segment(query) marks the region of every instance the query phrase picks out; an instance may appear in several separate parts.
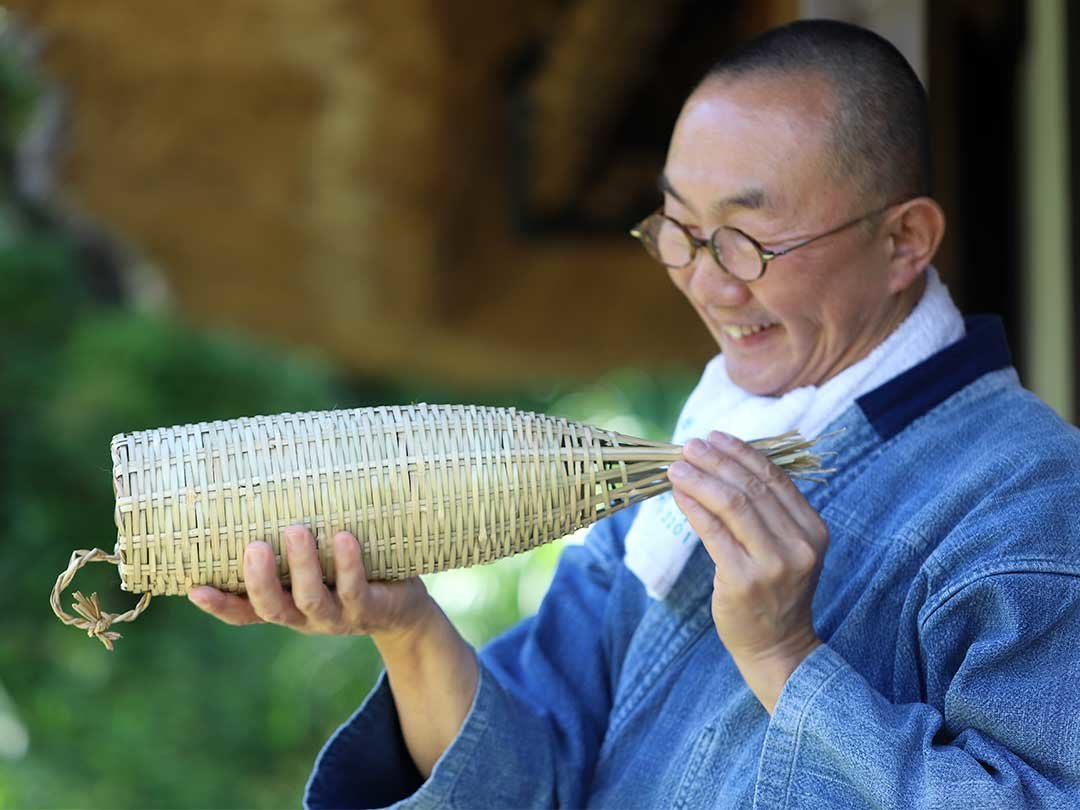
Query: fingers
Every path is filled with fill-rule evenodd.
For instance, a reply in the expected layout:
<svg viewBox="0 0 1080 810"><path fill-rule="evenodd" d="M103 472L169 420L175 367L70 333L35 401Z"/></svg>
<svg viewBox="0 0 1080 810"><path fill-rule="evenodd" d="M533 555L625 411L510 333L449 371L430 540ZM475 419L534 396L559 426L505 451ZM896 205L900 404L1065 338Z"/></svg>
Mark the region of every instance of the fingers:
<svg viewBox="0 0 1080 810"><path fill-rule="evenodd" d="M430 598L422 581L417 576L402 581L368 582L360 543L354 535L343 531L334 536L335 576L335 590L341 606L340 626L344 632L378 635L385 643L394 637L401 638L415 628L427 614Z"/></svg>
<svg viewBox="0 0 1080 810"><path fill-rule="evenodd" d="M223 592L210 586L198 586L189 591L188 598L198 607L216 618L229 624L239 626L258 623L263 621L255 612L249 600L235 594Z"/></svg>
<svg viewBox="0 0 1080 810"><path fill-rule="evenodd" d="M359 542L352 534L344 531L335 534L333 546L335 569L335 589L344 613L354 614L358 612L358 603L366 596L368 586Z"/></svg>
<svg viewBox="0 0 1080 810"><path fill-rule="evenodd" d="M777 554L774 528L770 523L783 523L783 511L765 485L735 461L722 456L699 440L691 440L683 451L691 463L677 463L668 470L675 489L690 495L736 537L751 556L757 557ZM777 512L781 513L766 520L762 515ZM699 537L706 541L707 535L698 531Z"/></svg>
<svg viewBox="0 0 1080 810"><path fill-rule="evenodd" d="M291 591L282 586L274 551L270 545L261 541L250 543L244 551L244 580L247 596L225 593L209 586L194 587L189 595L191 601L205 611L226 622L239 625L266 621L310 633L342 633L358 631L369 625L379 626L392 616L370 616L373 610L378 614L381 602L367 581L360 545L356 537L347 532L338 532L332 541L336 576L334 592L327 588L314 536L306 526L296 524L285 530L283 552L287 557Z"/></svg>
<svg viewBox="0 0 1080 810"><path fill-rule="evenodd" d="M787 514L814 540L820 538L825 528L817 512L811 507L790 477L764 454L748 444L731 435L713 431L708 436L709 444L735 459L752 474L766 485L768 489L786 509Z"/></svg>
<svg viewBox="0 0 1080 810"><path fill-rule="evenodd" d="M679 508L686 516L688 521L699 537L703 539L706 550L719 570L735 572L741 571L748 558L745 549L731 534L719 519L690 495L680 490L673 490L673 496ZM710 538L706 543L705 538Z"/></svg>
<svg viewBox="0 0 1080 810"><path fill-rule="evenodd" d="M287 556L292 592L283 589L274 552L269 544L259 541L247 545L244 560L244 580L247 598L205 586L193 588L189 598L202 609L229 624L275 623L306 634L365 634L375 638L381 649L412 649L419 632L442 614L419 577L389 582L368 583L359 540L349 532L338 532L333 539L335 589L331 593L325 584L315 539L307 528L297 525L286 529L282 553Z"/></svg>
<svg viewBox="0 0 1080 810"><path fill-rule="evenodd" d="M685 448L685 455L706 472L724 480L744 493L776 537L799 537L811 544L815 551L822 552L827 544L828 533L823 520L794 484L788 475L759 451L736 438L713 431L707 443L693 439Z"/></svg>
<svg viewBox="0 0 1080 810"><path fill-rule="evenodd" d="M315 538L305 525L293 525L286 530L285 537L289 566L293 605L308 621L317 624L334 624L340 614L340 605L324 584L322 566L317 554Z"/></svg>
<svg viewBox="0 0 1080 810"><path fill-rule="evenodd" d="M684 512L711 554L714 546L730 537L745 549L747 559L765 571L778 573L789 570L805 573L815 567L827 543L827 531L820 517L792 484L790 493L785 492L782 481L790 485L786 475L759 452L733 438L712 434L709 443L694 439L683 448L687 463L676 463L669 470L674 492L688 495L703 508L703 512Z"/></svg>
<svg viewBox="0 0 1080 810"><path fill-rule="evenodd" d="M278 576L274 552L270 545L260 540L249 544L245 551L244 563L245 581L249 599L256 614L265 621L295 627L302 627L306 621L305 616L297 608L291 595L284 590Z"/></svg>

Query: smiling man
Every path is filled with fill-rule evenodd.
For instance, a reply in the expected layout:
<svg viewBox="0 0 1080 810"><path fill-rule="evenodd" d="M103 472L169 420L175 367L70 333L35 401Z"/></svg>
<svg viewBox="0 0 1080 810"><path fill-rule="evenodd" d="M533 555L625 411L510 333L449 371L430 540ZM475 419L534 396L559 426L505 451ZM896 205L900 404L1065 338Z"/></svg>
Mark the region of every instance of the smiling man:
<svg viewBox="0 0 1080 810"><path fill-rule="evenodd" d="M369 633L387 670L365 702L324 747L304 795L308 807L457 807L1060 808L1080 806L1080 685L1080 434L1019 385L997 318L961 318L930 263L945 231L943 211L929 196L925 91L898 51L871 32L836 22L806 21L769 32L725 57L690 95L676 124L661 181L662 207L633 230L714 335L720 349L687 402L675 432L685 457L669 469L674 491L595 524L584 545L567 547L541 610L475 654L417 582L366 583L355 537L334 537L337 591L324 588L311 533L300 526L287 532L293 592L282 591L267 544L249 546L245 569L249 599L198 587L190 598L232 624L268 621L314 633ZM741 440L794 429L827 437L838 470L826 483L797 485Z"/></svg>
<svg viewBox="0 0 1080 810"><path fill-rule="evenodd" d="M911 312L923 289L922 275L944 232L944 218L939 206L928 197L923 154L926 129L913 127L907 142L860 155L845 155L837 130L849 124L836 110L836 77L826 72L800 74L765 62L757 71L718 66L689 99L675 127L661 184L665 202L660 214L642 224L643 235L654 256L670 267L673 282L687 297L724 352L731 381L753 394L780 395L800 386L820 385L868 354ZM858 110L873 128L862 136L877 143L895 110ZM710 262L729 271L711 272ZM898 92L922 92L909 85Z"/></svg>

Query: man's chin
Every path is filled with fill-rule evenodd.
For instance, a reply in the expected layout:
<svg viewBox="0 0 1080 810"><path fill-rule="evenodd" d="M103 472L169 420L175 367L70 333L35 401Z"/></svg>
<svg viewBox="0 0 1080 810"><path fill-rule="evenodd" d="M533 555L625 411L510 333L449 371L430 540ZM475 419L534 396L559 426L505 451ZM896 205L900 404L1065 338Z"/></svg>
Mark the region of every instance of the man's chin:
<svg viewBox="0 0 1080 810"><path fill-rule="evenodd" d="M778 385L766 377L749 373L741 373L737 370L728 369L728 375L732 382L743 390L756 396L779 396Z"/></svg>

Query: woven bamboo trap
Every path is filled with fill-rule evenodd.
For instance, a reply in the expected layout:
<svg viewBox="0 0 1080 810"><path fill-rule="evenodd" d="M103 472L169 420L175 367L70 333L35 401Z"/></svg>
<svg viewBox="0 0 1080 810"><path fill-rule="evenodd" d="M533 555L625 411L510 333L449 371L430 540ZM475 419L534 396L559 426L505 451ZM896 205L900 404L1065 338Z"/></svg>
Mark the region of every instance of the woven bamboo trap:
<svg viewBox="0 0 1080 810"><path fill-rule="evenodd" d="M152 595L184 594L198 584L244 594L243 553L249 542L263 539L273 547L283 585L289 583L288 561L282 545L285 528L302 522L314 533L326 583L333 586L334 568L330 541L339 530L359 537L368 579L392 580L488 562L547 543L670 488L666 468L681 457L680 445L645 440L567 420L508 408L421 404L259 416L119 434L111 442L117 542L113 554L97 549L75 551L52 591L51 604L60 621L86 630L110 648L119 634L107 628L117 621L131 621L145 609ZM74 593L77 619L63 612L59 597L80 567L96 560L118 565L122 590L144 594L136 607L122 614L102 613L97 597ZM813 443L793 433L752 443L796 478L824 473L820 458L808 452Z"/></svg>

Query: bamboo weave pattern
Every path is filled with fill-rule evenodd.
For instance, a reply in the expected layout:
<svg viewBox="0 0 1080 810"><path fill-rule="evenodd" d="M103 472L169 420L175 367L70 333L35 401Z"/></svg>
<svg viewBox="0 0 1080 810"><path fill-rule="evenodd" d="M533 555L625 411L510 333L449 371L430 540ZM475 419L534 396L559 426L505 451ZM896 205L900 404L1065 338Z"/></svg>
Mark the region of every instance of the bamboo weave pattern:
<svg viewBox="0 0 1080 810"><path fill-rule="evenodd" d="M139 593L182 594L200 583L243 594L242 554L249 541L266 540L274 548L282 581L289 583L288 560L282 549L283 530L295 522L307 525L315 536L326 581L335 580L329 540L342 529L360 537L368 579L397 579L496 560L557 538L670 487L665 468L680 456L679 446L630 437L563 419L503 408L421 404L250 417L120 434L111 443L122 589Z"/></svg>

